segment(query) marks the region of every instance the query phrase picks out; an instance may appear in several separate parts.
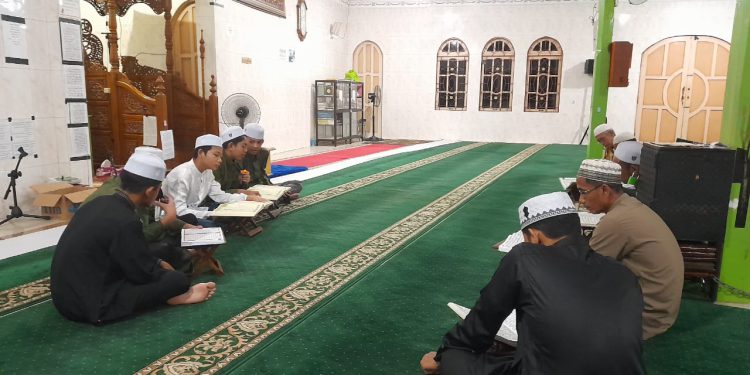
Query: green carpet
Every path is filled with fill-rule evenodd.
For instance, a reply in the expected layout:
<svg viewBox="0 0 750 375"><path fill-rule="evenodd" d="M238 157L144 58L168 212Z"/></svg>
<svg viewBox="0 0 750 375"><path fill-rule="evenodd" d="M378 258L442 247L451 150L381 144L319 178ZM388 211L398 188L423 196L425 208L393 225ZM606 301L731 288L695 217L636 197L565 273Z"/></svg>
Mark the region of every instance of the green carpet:
<svg viewBox="0 0 750 375"><path fill-rule="evenodd" d="M328 174L324 176L304 181L304 189L300 196L307 196L341 184L395 167L419 160L469 144L468 142L459 142L423 150L399 154L361 164L352 168L348 168ZM54 247L50 247L42 250L14 257L0 261L0 268L4 271L0 273L0 291L8 289L49 276L49 270Z"/></svg>
<svg viewBox="0 0 750 375"><path fill-rule="evenodd" d="M475 149L464 153L385 180L264 224L265 232L256 238L231 238L229 243L220 250L217 257L223 262L227 275L218 279L219 288L216 296L209 303L188 307L166 308L109 326L96 327L68 322L58 316L49 302L0 318L0 331L5 336L7 345L0 357L0 368L10 373L37 373L42 372L65 373L118 373L135 371L171 350L176 348L289 284L329 260L440 196L526 147L522 145L500 145L494 144Z"/></svg>
<svg viewBox="0 0 750 375"><path fill-rule="evenodd" d="M404 247L397 254L315 310L305 316L228 369L231 373L305 374L309 373L342 374L360 373L375 374L418 374L418 361L424 353L437 349L442 335L456 323L457 317L445 304L451 301L470 307L497 267L501 254L489 248L518 227L516 207L530 196L561 189L556 177L574 175L585 150L571 146L549 146L518 168L511 171L430 231ZM750 374L750 359L745 346L750 340L750 311L717 306L706 302L686 299L676 325L666 334L648 342L645 347L645 359L649 374Z"/></svg>

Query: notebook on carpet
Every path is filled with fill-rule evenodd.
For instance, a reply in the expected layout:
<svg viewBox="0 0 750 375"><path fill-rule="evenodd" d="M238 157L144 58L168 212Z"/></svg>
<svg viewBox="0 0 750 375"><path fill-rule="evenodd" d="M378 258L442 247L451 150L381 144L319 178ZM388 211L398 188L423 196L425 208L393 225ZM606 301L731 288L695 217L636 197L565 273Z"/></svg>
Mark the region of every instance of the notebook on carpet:
<svg viewBox="0 0 750 375"><path fill-rule="evenodd" d="M214 210L209 213L209 216L218 217L254 217L264 209L272 205L272 202L241 201L239 202L225 203L220 205Z"/></svg>
<svg viewBox="0 0 750 375"><path fill-rule="evenodd" d="M495 337L496 340L515 347L517 345L518 337L516 322L516 311L515 308L503 322ZM470 309L452 302L448 302L448 307L456 313L463 321L470 311Z"/></svg>
<svg viewBox="0 0 750 375"><path fill-rule="evenodd" d="M215 227L217 228L198 228L182 229L181 234L181 247L188 247L212 245L217 245L226 243L224 234L221 228Z"/></svg>

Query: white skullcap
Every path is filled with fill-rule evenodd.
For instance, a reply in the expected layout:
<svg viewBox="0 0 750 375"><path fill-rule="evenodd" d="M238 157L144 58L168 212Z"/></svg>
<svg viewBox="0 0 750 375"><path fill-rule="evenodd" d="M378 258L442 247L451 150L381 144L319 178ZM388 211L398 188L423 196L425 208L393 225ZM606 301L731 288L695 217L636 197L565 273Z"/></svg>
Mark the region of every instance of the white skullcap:
<svg viewBox="0 0 750 375"><path fill-rule="evenodd" d="M603 159L588 159L582 161L577 176L594 181L611 184L621 184L621 169L620 165L611 161ZM618 148L622 146L621 144Z"/></svg>
<svg viewBox="0 0 750 375"><path fill-rule="evenodd" d="M134 153L141 153L150 154L158 157L162 159L163 159L163 151L160 149L155 147L145 146L139 146L135 148Z"/></svg>
<svg viewBox="0 0 750 375"><path fill-rule="evenodd" d="M244 129L246 135L251 138L258 140L263 140L264 138L264 129L257 123L250 123L252 124L247 124Z"/></svg>
<svg viewBox="0 0 750 375"><path fill-rule="evenodd" d="M206 134L196 138L195 147L196 148L208 146L222 147L222 142L220 137L212 134Z"/></svg>
<svg viewBox="0 0 750 375"><path fill-rule="evenodd" d="M626 141L619 144L614 153L615 157L619 160L626 163L636 165L640 165L640 158L642 147L642 143L635 141Z"/></svg>
<svg viewBox="0 0 750 375"><path fill-rule="evenodd" d="M222 143L225 143L234 139L244 136L245 134L242 128L238 126L229 126L221 135L221 139Z"/></svg>
<svg viewBox="0 0 750 375"><path fill-rule="evenodd" d="M131 155L124 167L124 170L136 175L153 180L159 181L163 181L166 173L166 165L163 159L153 154L144 152L138 152Z"/></svg>
<svg viewBox="0 0 750 375"><path fill-rule="evenodd" d="M577 210L568 194L564 192L556 192L545 194L534 197L521 204L518 209L521 230L532 224L545 219L566 214L576 214Z"/></svg>
<svg viewBox="0 0 750 375"><path fill-rule="evenodd" d="M603 133L607 131L613 131L613 128L609 125L605 123L598 126L594 129L594 132L595 136L598 136Z"/></svg>
<svg viewBox="0 0 750 375"><path fill-rule="evenodd" d="M613 139L613 144L617 145L618 144L625 141L634 140L635 138L634 134L626 131L627 132L618 133Z"/></svg>

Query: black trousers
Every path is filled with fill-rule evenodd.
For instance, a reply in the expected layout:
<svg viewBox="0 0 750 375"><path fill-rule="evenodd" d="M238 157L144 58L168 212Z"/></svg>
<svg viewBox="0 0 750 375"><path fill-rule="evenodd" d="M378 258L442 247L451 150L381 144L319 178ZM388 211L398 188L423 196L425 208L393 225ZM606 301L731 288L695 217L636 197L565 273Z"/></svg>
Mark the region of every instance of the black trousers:
<svg viewBox="0 0 750 375"><path fill-rule="evenodd" d="M103 307L99 319L96 323L104 323L126 317L138 311L162 305L171 298L187 292L190 286L187 276L181 272L164 270L158 279L150 283L137 285L125 281L118 290L115 299L107 306Z"/></svg>
<svg viewBox="0 0 750 375"><path fill-rule="evenodd" d="M455 349L447 349L441 353L440 368L440 375L510 375L519 373L518 369L513 366L514 356L498 356L487 353L478 354L467 351Z"/></svg>
<svg viewBox="0 0 750 375"><path fill-rule="evenodd" d="M156 242L149 243L148 245L149 253L155 257L163 260L170 264L174 269L183 269L188 267L190 262L190 258L181 247L179 235L167 235L164 239Z"/></svg>

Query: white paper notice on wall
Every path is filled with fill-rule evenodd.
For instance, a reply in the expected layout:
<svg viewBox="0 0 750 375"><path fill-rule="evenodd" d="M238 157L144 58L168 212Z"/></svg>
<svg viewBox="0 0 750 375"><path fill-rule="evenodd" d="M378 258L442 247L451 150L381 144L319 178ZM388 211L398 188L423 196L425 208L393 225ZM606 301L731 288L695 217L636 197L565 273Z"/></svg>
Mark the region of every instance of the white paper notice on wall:
<svg viewBox="0 0 750 375"><path fill-rule="evenodd" d="M153 146L157 146L157 124L155 116L143 116L143 145Z"/></svg>
<svg viewBox="0 0 750 375"><path fill-rule="evenodd" d="M25 17L25 11L24 0L0 0L0 14L2 14L17 17Z"/></svg>
<svg viewBox="0 0 750 375"><path fill-rule="evenodd" d="M2 41L5 54L5 62L9 64L14 64L29 65L27 42L27 27L25 19L18 17L2 14L0 17L0 23L2 23Z"/></svg>
<svg viewBox="0 0 750 375"><path fill-rule="evenodd" d="M173 159L175 156L174 139L172 130L160 131L161 140L163 155L163 159L168 160Z"/></svg>
<svg viewBox="0 0 750 375"><path fill-rule="evenodd" d="M11 126L11 136L12 142L11 146L13 157L14 158L19 155L18 148L23 147L24 151L33 157L37 157L37 147L33 129L34 121L31 119L14 119L10 122Z"/></svg>
<svg viewBox="0 0 750 375"><path fill-rule="evenodd" d="M68 112L68 124L88 124L87 102L67 102Z"/></svg>
<svg viewBox="0 0 750 375"><path fill-rule="evenodd" d="M11 136L10 123L3 121L0 125L0 160L7 160L11 159L12 155L12 145Z"/></svg>
<svg viewBox="0 0 750 375"><path fill-rule="evenodd" d="M77 21L64 19L60 19L59 23L61 40L61 45L62 59L63 63L79 63L83 61L80 21Z"/></svg>
<svg viewBox="0 0 750 375"><path fill-rule="evenodd" d="M69 125L68 129L70 144L70 160L73 161L90 159L90 138L88 125Z"/></svg>
<svg viewBox="0 0 750 375"><path fill-rule="evenodd" d="M86 99L85 80L84 65L63 65L64 89L65 99Z"/></svg>
<svg viewBox="0 0 750 375"><path fill-rule="evenodd" d="M80 19L80 0L58 0L60 5L60 16L69 18Z"/></svg>

